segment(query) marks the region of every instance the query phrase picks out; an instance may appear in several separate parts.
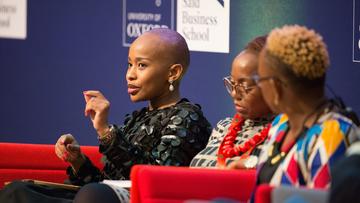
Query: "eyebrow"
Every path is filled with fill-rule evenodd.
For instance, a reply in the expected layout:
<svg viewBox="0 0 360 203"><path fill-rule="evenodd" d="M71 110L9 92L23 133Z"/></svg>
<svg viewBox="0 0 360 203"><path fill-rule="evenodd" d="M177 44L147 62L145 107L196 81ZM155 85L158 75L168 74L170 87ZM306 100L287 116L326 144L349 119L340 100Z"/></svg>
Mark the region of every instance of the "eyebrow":
<svg viewBox="0 0 360 203"><path fill-rule="evenodd" d="M135 61L140 61L145 60L152 61L150 58L140 57L135 57ZM131 61L131 59L132 58L128 57L128 61Z"/></svg>

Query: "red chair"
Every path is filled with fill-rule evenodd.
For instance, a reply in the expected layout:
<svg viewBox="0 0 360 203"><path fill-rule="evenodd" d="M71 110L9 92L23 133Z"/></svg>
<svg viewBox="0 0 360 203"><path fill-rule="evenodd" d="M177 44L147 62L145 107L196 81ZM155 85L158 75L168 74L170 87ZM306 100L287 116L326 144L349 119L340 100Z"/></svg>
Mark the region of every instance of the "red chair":
<svg viewBox="0 0 360 203"><path fill-rule="evenodd" d="M54 150L54 145L42 144L32 144L10 143L0 143L0 189L3 187L5 182L21 179L32 179L48 181L52 182L63 183L67 177L65 169L66 169L68 165L57 157ZM100 163L101 155L98 151L98 146L82 146L81 148L84 154L86 154L93 162L97 166L101 168L102 164Z"/></svg>
<svg viewBox="0 0 360 203"><path fill-rule="evenodd" d="M185 167L152 166L148 165L137 165L132 168L131 175L132 184L131 191L131 202L143 202L150 203L155 202L159 203L166 202L170 202L174 203L192 199L203 200L211 200L217 198L227 198L240 201L247 201L250 197L255 185L255 170L225 170L203 169L196 169Z"/></svg>
<svg viewBox="0 0 360 203"><path fill-rule="evenodd" d="M255 196L255 202L258 203L271 203L271 194L274 188L275 187L265 184L261 184L263 185L259 185L256 189Z"/></svg>

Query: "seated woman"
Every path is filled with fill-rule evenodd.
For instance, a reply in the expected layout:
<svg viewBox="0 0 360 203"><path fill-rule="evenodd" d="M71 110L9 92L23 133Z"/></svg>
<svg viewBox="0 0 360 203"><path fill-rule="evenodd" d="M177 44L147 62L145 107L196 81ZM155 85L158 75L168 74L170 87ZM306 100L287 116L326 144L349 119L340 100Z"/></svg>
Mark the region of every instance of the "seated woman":
<svg viewBox="0 0 360 203"><path fill-rule="evenodd" d="M255 167L248 164L249 163L247 158L250 154L252 159L258 156L260 146L265 139L269 128L269 124L273 117L269 108L264 101L262 97L261 92L254 82L251 78L256 73L258 64L258 56L266 41L266 37L262 36L252 40L238 56L236 56L232 64L231 75L224 78L225 86L232 98L235 106L236 112L234 118L228 118L221 120L213 130L206 148L195 156L190 165L192 167L223 167L227 166L233 168ZM229 164L233 161L242 159L235 164Z"/></svg>
<svg viewBox="0 0 360 203"><path fill-rule="evenodd" d="M72 166L67 169L70 183L77 185L82 185L107 179L119 180L128 179L131 167L136 164L170 165L177 166L188 166L192 158L205 147L211 131L211 126L204 116L199 105L194 105L186 99L181 99L179 89L181 79L188 67L190 58L188 47L183 37L178 33L169 29L154 29L143 34L134 41L129 49L128 66L126 77L130 98L133 102L144 101L150 101L148 106L127 116L122 126L108 125L109 101L98 91L85 91L84 95L86 103L85 114L89 116L97 133L100 144L99 150L105 157L105 167L101 170L96 168L86 156L81 153L80 147L74 137L68 134L60 137L55 146L56 154ZM87 202L91 201L110 202L117 202L121 199L127 199L129 195L121 190L112 189L106 184L90 184L89 188L85 187L78 192L86 195L80 195L79 201ZM27 200L34 198L43 203L44 194L40 198L37 194L29 192ZM8 187L18 187L18 191L26 191L21 183ZM48 198L53 198L50 191L46 191ZM74 194L67 199L72 202ZM17 201L6 199L7 202Z"/></svg>
<svg viewBox="0 0 360 203"><path fill-rule="evenodd" d="M274 120L270 130L268 142L263 147L259 160L257 184L266 183L276 186L283 184L297 186L305 186L311 188L328 188L331 181L330 168L345 152L347 147L356 140L356 127L350 120L339 113L340 109L325 97L325 81L326 71L329 65L329 58L327 50L321 36L313 31L301 26L293 25L275 29L268 36L266 45L260 55L257 83L261 90L267 103L274 112L281 113Z"/></svg>

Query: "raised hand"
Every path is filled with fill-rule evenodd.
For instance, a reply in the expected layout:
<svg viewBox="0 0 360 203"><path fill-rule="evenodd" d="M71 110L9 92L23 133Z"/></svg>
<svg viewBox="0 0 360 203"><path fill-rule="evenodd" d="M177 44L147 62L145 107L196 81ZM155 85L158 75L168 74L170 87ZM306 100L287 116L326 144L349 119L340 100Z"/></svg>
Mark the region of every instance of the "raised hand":
<svg viewBox="0 0 360 203"><path fill-rule="evenodd" d="M108 116L110 106L110 102L104 97L102 93L98 91L91 90L89 91L85 91L83 92L86 104L85 111L85 116L90 116L94 128L97 132L99 136L101 136L105 134L109 131Z"/></svg>

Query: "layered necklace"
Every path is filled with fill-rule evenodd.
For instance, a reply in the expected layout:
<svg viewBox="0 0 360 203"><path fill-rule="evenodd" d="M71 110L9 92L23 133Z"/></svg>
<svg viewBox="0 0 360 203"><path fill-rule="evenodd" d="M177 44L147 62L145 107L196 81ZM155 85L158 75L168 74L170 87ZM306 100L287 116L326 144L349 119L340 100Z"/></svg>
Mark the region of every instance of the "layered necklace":
<svg viewBox="0 0 360 203"><path fill-rule="evenodd" d="M219 166L226 166L226 159L231 158L237 156L241 156L248 155L252 152L254 148L260 144L267 138L268 134L271 124L267 124L262 131L256 134L251 138L250 138L242 144L236 145L234 143L236 139L238 132L242 130L242 127L245 121L239 114L235 114L232 120L232 122L228 130L228 132L223 139L220 145L217 156L217 162Z"/></svg>

